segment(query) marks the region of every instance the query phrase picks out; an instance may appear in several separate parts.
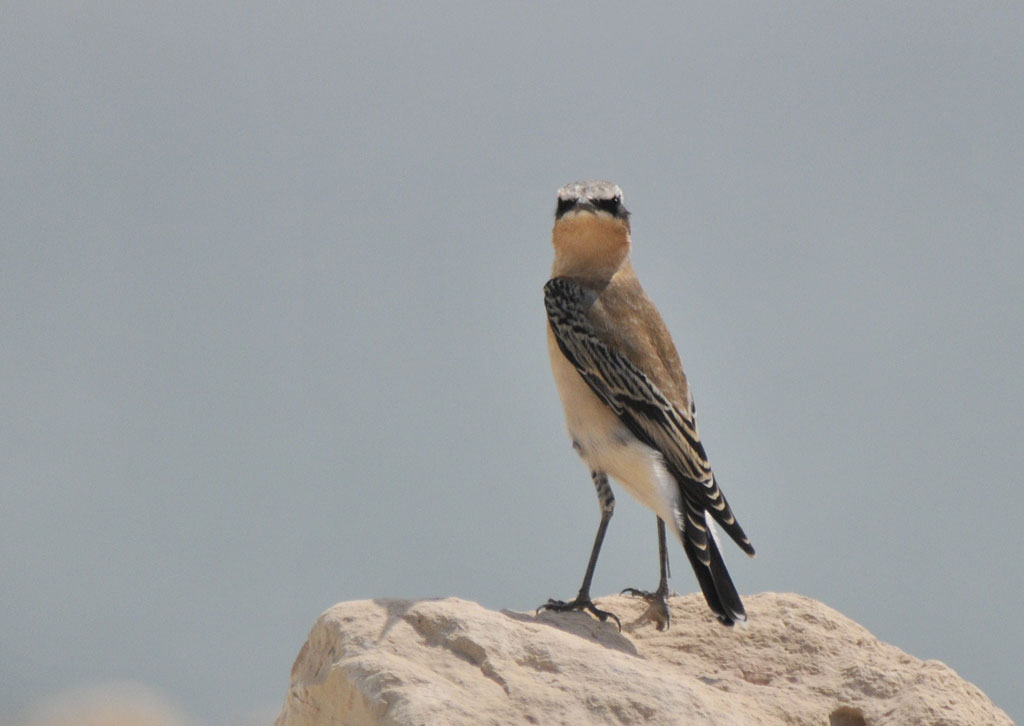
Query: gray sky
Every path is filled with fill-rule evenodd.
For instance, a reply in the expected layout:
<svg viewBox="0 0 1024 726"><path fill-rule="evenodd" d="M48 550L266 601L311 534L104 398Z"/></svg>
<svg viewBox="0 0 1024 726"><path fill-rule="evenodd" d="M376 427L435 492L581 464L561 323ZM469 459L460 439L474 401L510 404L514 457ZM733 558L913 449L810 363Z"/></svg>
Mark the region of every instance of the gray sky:
<svg viewBox="0 0 1024 726"><path fill-rule="evenodd" d="M944 660L1018 720L1024 717L1019 654L1024 650L1021 495L1024 332L1024 5L963 3L628 6L621 4L468 4L257 6L250 3L5 3L0 54L0 398L0 719L80 685L130 679L157 690L198 724L230 724L280 707L292 662L317 613L341 599L454 596L518 610L576 593L599 515L590 479L570 447L547 361L541 288L548 275L555 190L576 178L607 177L622 186L634 218L634 264L673 332L696 395L702 434L719 480L760 555L752 562L730 545L725 553L740 592L794 591L822 600L913 655ZM594 582L596 594L657 583L654 516L622 493ZM697 584L676 547L673 588L692 593Z"/></svg>

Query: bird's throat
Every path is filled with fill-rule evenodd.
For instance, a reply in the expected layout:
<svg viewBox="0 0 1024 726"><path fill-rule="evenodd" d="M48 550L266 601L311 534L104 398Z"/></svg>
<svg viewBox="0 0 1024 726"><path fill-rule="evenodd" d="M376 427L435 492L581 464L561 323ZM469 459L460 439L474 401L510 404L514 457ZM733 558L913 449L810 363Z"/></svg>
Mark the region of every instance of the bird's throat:
<svg viewBox="0 0 1024 726"><path fill-rule="evenodd" d="M555 224L552 237L555 254L552 277L567 277L594 282L607 282L626 261L630 250L630 238L628 228L619 221L591 214L580 214L569 218L560 219Z"/></svg>

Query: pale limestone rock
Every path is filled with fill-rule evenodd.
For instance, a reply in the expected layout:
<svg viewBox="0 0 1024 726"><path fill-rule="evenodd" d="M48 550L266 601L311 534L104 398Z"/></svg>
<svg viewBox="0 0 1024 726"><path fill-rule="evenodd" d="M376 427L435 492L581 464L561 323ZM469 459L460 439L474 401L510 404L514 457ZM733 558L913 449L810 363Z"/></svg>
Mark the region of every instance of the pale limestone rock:
<svg viewBox="0 0 1024 726"><path fill-rule="evenodd" d="M187 720L160 692L138 683L130 682L109 682L72 689L48 698L32 707L19 721L26 726L186 726Z"/></svg>
<svg viewBox="0 0 1024 726"><path fill-rule="evenodd" d="M751 622L731 629L716 623L699 595L671 598L672 627L666 633L636 622L646 604L629 597L602 598L599 605L620 615L625 631L582 614L494 612L458 599L409 601L389 600L344 602L326 611L315 624L294 665L291 686L276 726L413 726L441 724L668 724L854 726L1012 726L1011 720L978 689L939 661L922 661L878 640L862 627L819 602L798 595L767 593L744 598Z"/></svg>

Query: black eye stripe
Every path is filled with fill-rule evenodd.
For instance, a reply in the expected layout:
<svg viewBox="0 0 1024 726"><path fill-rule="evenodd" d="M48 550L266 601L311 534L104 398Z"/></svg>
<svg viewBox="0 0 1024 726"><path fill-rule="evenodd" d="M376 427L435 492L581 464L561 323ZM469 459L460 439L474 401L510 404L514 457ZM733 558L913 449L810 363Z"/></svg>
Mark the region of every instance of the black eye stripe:
<svg viewBox="0 0 1024 726"><path fill-rule="evenodd" d="M620 196L609 197L596 197L585 199L585 206L591 206L596 209L604 211L617 218L628 219L629 214L623 206L622 201ZM567 198L559 198L557 204L555 218L559 219L570 211L580 206L580 200L574 196Z"/></svg>
<svg viewBox="0 0 1024 726"><path fill-rule="evenodd" d="M571 209L576 206L576 201L572 199L560 199L558 201L556 211L556 219L562 216Z"/></svg>

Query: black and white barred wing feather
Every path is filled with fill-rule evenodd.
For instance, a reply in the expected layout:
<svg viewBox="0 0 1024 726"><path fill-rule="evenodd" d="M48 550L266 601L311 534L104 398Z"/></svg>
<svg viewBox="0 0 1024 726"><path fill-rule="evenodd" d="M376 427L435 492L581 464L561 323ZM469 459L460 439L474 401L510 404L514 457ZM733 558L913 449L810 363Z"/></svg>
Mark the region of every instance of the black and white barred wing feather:
<svg viewBox="0 0 1024 726"><path fill-rule="evenodd" d="M675 407L650 379L624 355L600 339L584 312L597 296L568 278L553 278L544 286L545 305L551 329L561 351L596 395L613 410L628 429L642 442L661 453L669 470L679 483L686 509L686 523L680 523L695 556L706 565L710 564L713 542L709 546L705 511L715 520L745 552L753 556L754 550L717 485L697 430L693 412Z"/></svg>

